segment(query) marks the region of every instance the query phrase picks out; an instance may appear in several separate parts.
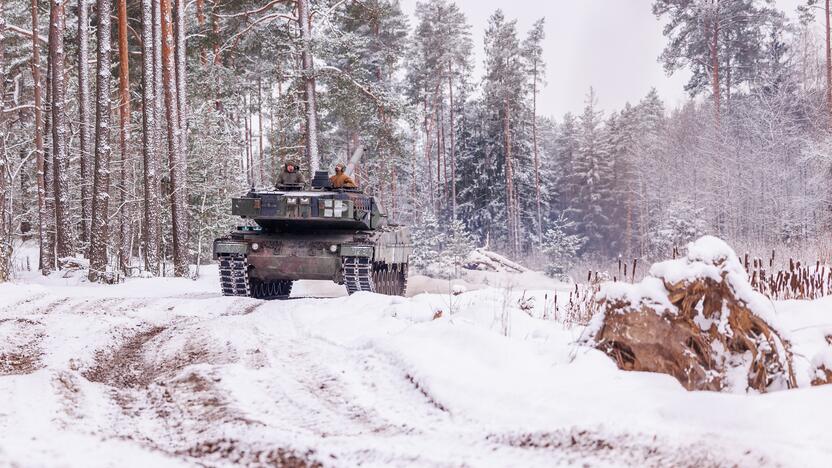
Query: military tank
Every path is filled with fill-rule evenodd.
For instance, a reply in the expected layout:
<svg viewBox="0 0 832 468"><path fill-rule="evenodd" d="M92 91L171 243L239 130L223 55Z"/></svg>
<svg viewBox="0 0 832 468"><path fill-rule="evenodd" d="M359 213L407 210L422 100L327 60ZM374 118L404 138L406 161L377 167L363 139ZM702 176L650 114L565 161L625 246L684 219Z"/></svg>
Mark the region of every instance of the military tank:
<svg viewBox="0 0 832 468"><path fill-rule="evenodd" d="M361 291L403 296L406 292L409 258L412 252L411 238L407 228L389 223L386 215L377 200L358 189L332 189L326 171L317 171L310 187L302 185L282 186L267 190L253 188L243 196L232 199L231 213L257 225L240 226L226 236L216 239L213 244L213 257L218 262L222 294L228 296L245 296L263 299L283 299L289 297L294 280L329 280L345 285L349 294Z"/></svg>

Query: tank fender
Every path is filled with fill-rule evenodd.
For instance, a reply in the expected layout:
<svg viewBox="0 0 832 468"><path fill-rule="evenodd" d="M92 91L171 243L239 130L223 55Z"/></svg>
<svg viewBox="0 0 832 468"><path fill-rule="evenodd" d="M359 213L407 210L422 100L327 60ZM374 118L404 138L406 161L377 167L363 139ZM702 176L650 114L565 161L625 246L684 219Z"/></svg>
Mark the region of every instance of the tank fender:
<svg viewBox="0 0 832 468"><path fill-rule="evenodd" d="M374 253L374 249L373 246L365 245L340 245L340 255L343 257L373 257Z"/></svg>
<svg viewBox="0 0 832 468"><path fill-rule="evenodd" d="M244 255L248 253L248 244L227 239L218 239L214 241L213 252L214 259L216 259L218 254L239 254Z"/></svg>

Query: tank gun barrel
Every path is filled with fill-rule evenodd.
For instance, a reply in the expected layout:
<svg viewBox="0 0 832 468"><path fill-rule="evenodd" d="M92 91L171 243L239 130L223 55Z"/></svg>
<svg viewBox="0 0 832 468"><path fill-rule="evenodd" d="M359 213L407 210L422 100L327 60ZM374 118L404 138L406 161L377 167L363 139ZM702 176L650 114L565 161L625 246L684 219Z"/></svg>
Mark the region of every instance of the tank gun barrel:
<svg viewBox="0 0 832 468"><path fill-rule="evenodd" d="M345 172L348 176L352 176L356 166L360 161L363 155L364 151L364 145L359 145L355 150L353 154L348 162Z"/></svg>

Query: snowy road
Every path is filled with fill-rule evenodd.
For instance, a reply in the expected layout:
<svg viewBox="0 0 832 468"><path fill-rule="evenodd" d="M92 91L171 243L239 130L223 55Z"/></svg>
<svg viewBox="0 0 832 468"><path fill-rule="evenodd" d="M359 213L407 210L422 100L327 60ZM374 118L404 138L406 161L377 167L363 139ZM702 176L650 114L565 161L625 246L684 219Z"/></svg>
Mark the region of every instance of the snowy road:
<svg viewBox="0 0 832 468"><path fill-rule="evenodd" d="M423 294L407 299L365 294L341 298L341 289L324 283L301 283L294 293L309 297L276 302L220 297L215 290L216 272L207 269L199 281L167 279L135 280L114 287L78 285L69 280L48 279L41 284L0 285L0 466L223 466L232 464L278 466L552 466L588 463L593 466L828 466L831 456L832 388L815 388L758 396L686 392L670 377L618 371L603 354L573 345L580 331L541 317L544 291L533 291L538 307L528 315L516 306L520 290L488 289L458 295Z"/></svg>

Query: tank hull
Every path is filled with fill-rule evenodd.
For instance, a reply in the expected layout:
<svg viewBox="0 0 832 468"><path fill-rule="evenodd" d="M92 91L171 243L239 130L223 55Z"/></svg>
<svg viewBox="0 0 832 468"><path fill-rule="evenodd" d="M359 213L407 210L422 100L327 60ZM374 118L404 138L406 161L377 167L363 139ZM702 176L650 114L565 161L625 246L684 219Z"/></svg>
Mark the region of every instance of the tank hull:
<svg viewBox="0 0 832 468"><path fill-rule="evenodd" d="M405 271L412 249L409 233L406 228L386 227L378 230L350 231L339 230L321 231L311 230L284 232L272 232L256 230L238 230L214 241L214 258L219 261L230 255L245 258L246 268L245 274L249 280L262 283L303 280L329 280L342 285L350 279L344 270L357 259L364 260L370 267L368 274L372 275L377 271ZM363 281L358 277L357 282Z"/></svg>

